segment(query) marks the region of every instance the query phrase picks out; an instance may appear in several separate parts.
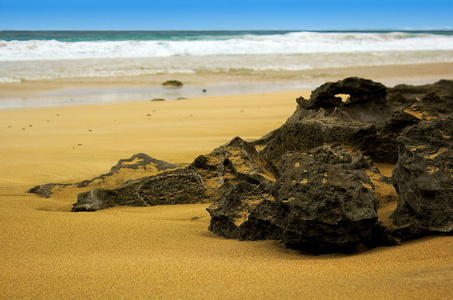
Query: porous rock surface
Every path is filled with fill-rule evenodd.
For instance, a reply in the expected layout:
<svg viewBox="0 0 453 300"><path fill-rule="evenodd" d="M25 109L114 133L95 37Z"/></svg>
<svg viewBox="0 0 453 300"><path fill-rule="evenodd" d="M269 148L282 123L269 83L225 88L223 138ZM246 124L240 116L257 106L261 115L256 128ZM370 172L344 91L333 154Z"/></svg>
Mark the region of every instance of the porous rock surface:
<svg viewBox="0 0 453 300"><path fill-rule="evenodd" d="M284 174L275 184L272 189L272 193L280 205L280 214L274 222L283 229L282 241L289 246L300 248L315 249L343 248L353 246L361 242L365 242L372 236L373 228L377 221L377 202L374 196L374 190L370 177L362 170L356 169L353 160L342 163L326 163L321 160L317 160L315 156L311 157L306 154L289 154L283 161ZM356 156L362 156L358 152Z"/></svg>
<svg viewBox="0 0 453 300"><path fill-rule="evenodd" d="M119 205L138 206L146 206L168 204L182 204L212 202L216 200L228 189L242 181L267 184L278 176L278 172L276 168L256 151L254 147L237 137L230 142L216 149L207 155L201 155L195 159L193 163L187 167L127 182L113 190L97 189L78 194L77 201L73 206L73 211L94 211Z"/></svg>
<svg viewBox="0 0 453 300"><path fill-rule="evenodd" d="M287 246L301 249L313 253L319 253L351 249L359 243L368 241L372 236L377 220L377 204L374 194L372 182L366 173L360 169L369 166L360 151L353 155L342 150L325 146L317 149L312 153L291 153L286 155L282 164L282 176L270 186L264 186L259 184L243 183L223 195L221 199L207 208L211 216L210 230L221 236L243 240L276 239L282 240Z"/></svg>
<svg viewBox="0 0 453 300"><path fill-rule="evenodd" d="M383 85L367 79L352 77L340 81L327 83L314 90L308 100L301 97L296 100L298 104L295 112L284 125L254 143L256 145L266 145L262 153L276 164L287 151L305 151L326 144L338 143L351 146L369 156L376 162L390 163L394 164L399 159L395 140L405 127L417 124L421 119L415 117L414 113L425 113L432 116L453 111L450 107L453 103L453 92L449 81L442 81L433 85L435 91L442 92L441 96L429 91L429 85L421 90L414 88L417 92L424 91L429 94L416 94L424 99L411 98L414 94L408 94L406 89L396 88L388 89ZM350 95L344 102L340 95Z"/></svg>
<svg viewBox="0 0 453 300"><path fill-rule="evenodd" d="M392 176L393 183L399 195L398 205L394 213L394 224L400 227L399 231L403 238L428 232L453 232L453 115L432 120L408 128L398 137L399 159Z"/></svg>
<svg viewBox="0 0 453 300"><path fill-rule="evenodd" d="M210 200L208 191L204 186L203 181L197 172L188 168L182 168L152 176L130 181L112 190L104 189L96 189L78 194L77 201L73 206L72 211L95 211L119 205L124 206L143 206L173 204L206 202Z"/></svg>

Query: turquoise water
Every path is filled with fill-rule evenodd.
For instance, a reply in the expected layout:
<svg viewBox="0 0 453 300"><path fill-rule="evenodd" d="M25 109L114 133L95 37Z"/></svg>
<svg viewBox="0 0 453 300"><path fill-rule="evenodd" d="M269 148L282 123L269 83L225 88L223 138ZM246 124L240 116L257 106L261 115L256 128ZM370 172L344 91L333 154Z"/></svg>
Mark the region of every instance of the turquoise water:
<svg viewBox="0 0 453 300"><path fill-rule="evenodd" d="M263 35L284 34L294 31L0 31L0 40L4 40L8 41L17 40L23 41L30 40L54 40L62 42L98 41L127 41L131 40L140 41L161 40L175 41L190 40L223 39L246 35Z"/></svg>
<svg viewBox="0 0 453 300"><path fill-rule="evenodd" d="M100 41L127 41L131 40L138 41L148 41L152 40L165 41L185 41L217 39L226 39L248 35L255 36L278 35L299 31L278 31L0 31L0 40L10 41L15 40L21 41L34 40L54 40L62 42ZM430 34L437 35L453 35L453 31L311 31L321 33L382 33L401 32L410 35Z"/></svg>

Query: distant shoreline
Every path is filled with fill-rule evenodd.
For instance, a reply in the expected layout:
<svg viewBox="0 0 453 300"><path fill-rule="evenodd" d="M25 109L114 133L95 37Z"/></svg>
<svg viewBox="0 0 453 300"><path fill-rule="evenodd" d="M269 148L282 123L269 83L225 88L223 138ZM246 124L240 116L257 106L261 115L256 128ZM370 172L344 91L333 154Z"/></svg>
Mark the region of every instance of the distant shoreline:
<svg viewBox="0 0 453 300"><path fill-rule="evenodd" d="M180 97L195 97L199 96L253 94L275 92L290 90L310 90L328 81L335 81L354 76L366 78L381 82L388 87L403 83L408 84L418 84L433 83L441 79L453 79L453 63L430 63L424 64L381 66L371 66L336 68L296 71L284 71L216 72L209 72L194 74L160 74L137 76L117 76L74 78L67 78L44 80L27 80L19 82L0 83L0 107L7 108L33 107L33 102L43 102L43 106L54 106L76 104L90 104L135 101L148 101L154 98L165 98L170 101ZM180 89L168 91L162 88L161 83L170 79L176 79L182 81L186 86ZM202 93L202 89L208 89L208 94ZM51 105L44 101L53 101Z"/></svg>

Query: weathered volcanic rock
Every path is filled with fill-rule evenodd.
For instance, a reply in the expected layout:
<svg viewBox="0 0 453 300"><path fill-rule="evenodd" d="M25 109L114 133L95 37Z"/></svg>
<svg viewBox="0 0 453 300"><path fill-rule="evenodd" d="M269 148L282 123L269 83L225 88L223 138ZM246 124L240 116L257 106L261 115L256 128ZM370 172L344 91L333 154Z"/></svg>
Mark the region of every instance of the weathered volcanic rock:
<svg viewBox="0 0 453 300"><path fill-rule="evenodd" d="M197 170L203 177L207 185L211 188L219 187L226 183L235 184L241 181L247 181L256 184L262 183L269 184L274 181L279 177L279 171L275 166L262 155L257 152L254 146L238 137L226 144L217 148L207 155L199 155L189 167Z"/></svg>
<svg viewBox="0 0 453 300"><path fill-rule="evenodd" d="M305 154L289 154L285 159L284 166L285 172L272 188L272 194L279 205L279 211L284 212L275 217L274 224L283 229L282 241L289 246L304 249L308 251L329 251L333 249L345 249L369 240L373 233L373 229L377 221L377 203L374 197L373 185L367 174L360 170L354 170L352 161L348 164L328 164L317 161Z"/></svg>
<svg viewBox="0 0 453 300"><path fill-rule="evenodd" d="M210 206L208 210L212 218L208 229L221 236L243 240L270 239L279 239L289 246L314 253L334 251L344 251L352 248L360 242L366 242L372 237L377 220L377 206L371 181L367 174L358 168L367 167L368 163L359 152L354 155L341 150L325 146L315 150L309 155L305 153L294 153L286 155L281 169L283 174L271 187L258 184L246 183L239 184L221 197L219 201Z"/></svg>
<svg viewBox="0 0 453 300"><path fill-rule="evenodd" d="M119 205L140 206L210 202L211 206L207 209L211 216L209 230L223 237L244 240L279 239L288 246L313 253L353 250L360 242L369 246L394 245L401 240L432 233L449 233L453 231L453 81L442 80L432 85L418 86L398 86L391 89L370 80L352 77L322 85L312 93L310 99L298 98L296 110L284 125L255 142L248 143L238 137L208 154L198 156L189 166L184 168L153 159L143 154L138 154L127 160L122 160L106 174L75 184L49 184L37 186L29 191L48 197L55 187L75 186L94 189L79 194L72 211L94 211ZM391 180L399 194L398 206L393 215L393 226L389 221L392 207L385 195ZM373 162L398 163L390 180L373 167ZM131 180L123 180L132 168L137 170ZM262 145L263 151L257 152L253 145ZM396 201L396 195L391 196L391 201ZM379 219L377 209L380 202Z"/></svg>
<svg viewBox="0 0 453 300"><path fill-rule="evenodd" d="M194 170L188 168L184 168L155 175L127 182L113 190L101 189L92 190L79 194L77 198L77 203L74 204L72 211L95 211L119 205L124 206L147 206L154 205L200 203L207 202L211 200L210 190L206 188L200 175Z"/></svg>
<svg viewBox="0 0 453 300"><path fill-rule="evenodd" d="M98 189L79 194L77 203L73 205L73 211L94 211L118 205L139 206L144 206L168 204L184 204L210 202L217 200L226 192L242 181L258 184L269 185L278 178L278 170L255 150L253 146L237 137L230 142L216 149L209 154L198 156L190 166L152 176L130 181L112 190Z"/></svg>
<svg viewBox="0 0 453 300"><path fill-rule="evenodd" d="M453 95L446 96L441 96L434 92L428 92L422 99L419 105L422 109L426 111L431 115L437 115L438 113L445 114L449 114L453 113ZM453 94L453 90L452 93Z"/></svg>
<svg viewBox="0 0 453 300"><path fill-rule="evenodd" d="M281 239L282 229L273 224L273 215L278 208L274 198L270 193L270 187L266 185L252 183L243 181L223 194L220 199L206 209L210 213L211 219L208 229L214 233L220 236L231 239L250 240Z"/></svg>
<svg viewBox="0 0 453 300"><path fill-rule="evenodd" d="M339 165L343 168L352 170L367 169L371 170L372 166L372 161L368 158L363 155L360 151L355 152L351 152L350 149L345 149L341 146L323 145L323 146L313 149L307 152L311 156L313 157L315 161L326 164Z"/></svg>
<svg viewBox="0 0 453 300"><path fill-rule="evenodd" d="M393 94L399 94L407 99L416 98L421 98L429 92L433 92L441 96L446 96L453 97L453 80L441 80L433 84L419 85L418 86L402 84L396 86L392 88L388 88L388 93Z"/></svg>
<svg viewBox="0 0 453 300"><path fill-rule="evenodd" d="M158 173L162 171L179 168L179 166L159 160L153 158L143 153L138 153L127 159L120 159L117 164L108 172L90 180L85 180L81 182L65 184L59 183L52 183L35 186L28 191L28 193L33 193L46 198L50 197L54 188L59 187L66 187L71 186L82 187L86 187L96 182L99 184L118 175L119 172L126 169L131 169L135 170L140 169L146 170L150 173Z"/></svg>
<svg viewBox="0 0 453 300"><path fill-rule="evenodd" d="M69 184L53 183L49 183L47 184L39 185L32 188L27 191L27 193L33 193L38 195L41 197L45 198L49 198L53 193L53 189L57 187L64 187L76 185L78 184Z"/></svg>
<svg viewBox="0 0 453 300"><path fill-rule="evenodd" d="M416 86L408 85L398 85L393 88L388 88L389 98L390 101L394 107L405 108L411 107L427 116L437 117L441 114L449 114L453 112L453 80L441 80L436 83Z"/></svg>
<svg viewBox="0 0 453 300"><path fill-rule="evenodd" d="M343 118L341 113L337 114L333 113L329 115L324 110L315 115L298 122L284 124L267 144L261 152L263 154L271 160L277 163L287 151L307 151L313 148L328 144L341 143L345 145L353 146L360 149L366 143L377 135L377 128L373 124L355 123L357 124L347 122L347 115Z"/></svg>
<svg viewBox="0 0 453 300"><path fill-rule="evenodd" d="M363 142L356 143L363 152L371 155L376 162L385 162L393 164L396 164L398 157L398 147L396 141L397 138L405 128L419 123L421 120L403 110L394 110L391 114L386 123L378 127L376 132L371 133L361 137Z"/></svg>
<svg viewBox="0 0 453 300"><path fill-rule="evenodd" d="M114 166L111 169L108 173L99 176L91 180L86 180L81 182L76 185L79 187L84 187L89 185L93 182L97 180L105 180L107 177L112 176L117 173L122 169L132 169L136 170L140 168L147 170L148 169L153 169L159 172L179 168L180 166L173 164L160 160L155 159L143 153L139 153L134 155L128 159L122 159Z"/></svg>
<svg viewBox="0 0 453 300"><path fill-rule="evenodd" d="M325 109L343 106L347 106L355 103L386 102L387 88L380 83L375 82L371 80L354 77L350 77L340 81L327 83L322 85L312 92L309 102L301 97L296 100L301 107L308 109L316 109L323 108ZM344 103L339 95L349 95L349 97Z"/></svg>
<svg viewBox="0 0 453 300"><path fill-rule="evenodd" d="M301 97L296 100L298 104L295 112L284 125L253 143L257 145L265 145L262 153L275 163L279 162L282 156L289 151L306 151L312 148L327 144L339 143L347 146L351 146L369 156L376 162L396 163L398 156L396 144L396 139L403 129L419 122L423 118L436 117L453 112L453 81L443 80L436 84L417 87L407 86L388 89L383 85L370 80L352 77L340 81L327 83L316 89L308 100ZM343 101L340 95L350 95L347 100ZM421 99L410 98L415 94ZM389 96L386 91L391 91Z"/></svg>
<svg viewBox="0 0 453 300"><path fill-rule="evenodd" d="M403 238L408 238L429 232L453 232L453 116L449 116L421 123L405 129L398 139L399 153L399 159L392 176L393 183L399 196L398 206L394 213L394 224L400 227L399 231Z"/></svg>
<svg viewBox="0 0 453 300"><path fill-rule="evenodd" d="M442 88L434 87L435 91L443 94L430 93L431 86L425 86L420 99L406 98L408 94L392 91L391 95L387 96L387 89L381 84L358 78L348 78L342 81L325 84L313 92L309 101L299 97L296 111L283 126L275 130L252 144L265 146L261 153L275 163L280 163L279 171L281 175L276 182L270 185L263 182L241 182L224 193L208 210L211 215L209 230L221 236L243 240L272 239L282 240L288 246L315 253L350 250L362 242L373 247L381 245L396 245L402 236L401 231L386 228L378 221L377 212L378 204L372 182L367 174L374 174L372 178L386 178L372 168L372 162L361 153L367 154L377 162L397 163L398 157L397 137L407 128L422 123L420 111L425 111L429 117L438 117L449 112L450 99L448 95L449 83L445 81ZM338 147L326 146L326 144L342 145L350 150L361 150L353 154ZM346 101L342 100L341 94L350 95Z"/></svg>
<svg viewBox="0 0 453 300"><path fill-rule="evenodd" d="M385 86L380 83L371 80L354 77L350 77L336 82L330 82L323 85L314 90L311 95L309 101L301 97L295 100L302 109L311 110L317 110L321 108L331 113L335 110L339 110L349 115L349 119L365 123L372 123L377 124L384 123L391 111L387 98L387 90ZM344 102L338 95L348 96Z"/></svg>
<svg viewBox="0 0 453 300"><path fill-rule="evenodd" d="M352 146L373 158L381 158L386 161L390 156L395 162L397 155L393 148L394 153L374 154L374 148L369 144L377 142L380 129L389 120L392 110L386 98L387 91L384 85L369 80L352 77L341 81L325 84L313 91L309 100L300 97L296 100L298 104L295 112L282 127L275 131L271 135L266 137L266 147L262 150L263 154L273 161L278 162L287 151L305 151L326 144L340 143L344 145ZM344 102L338 95L346 94L350 97Z"/></svg>

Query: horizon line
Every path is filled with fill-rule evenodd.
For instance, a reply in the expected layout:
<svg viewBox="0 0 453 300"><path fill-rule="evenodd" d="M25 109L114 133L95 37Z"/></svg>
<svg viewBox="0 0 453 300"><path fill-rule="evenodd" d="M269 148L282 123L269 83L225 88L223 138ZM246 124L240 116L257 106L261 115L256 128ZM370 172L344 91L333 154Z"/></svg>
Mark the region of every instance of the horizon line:
<svg viewBox="0 0 453 300"><path fill-rule="evenodd" d="M281 31L297 31L301 32L305 31L310 32L357 32L366 31L370 32L395 31L453 31L453 27L449 28L425 28L421 29L407 28L379 28L357 29L0 29L0 32L10 31L11 32L21 32L28 31L26 32L47 31L115 31L119 32L136 31L174 31L185 32L208 31L216 32L229 31L272 31L276 32Z"/></svg>

